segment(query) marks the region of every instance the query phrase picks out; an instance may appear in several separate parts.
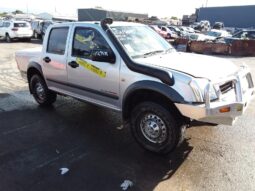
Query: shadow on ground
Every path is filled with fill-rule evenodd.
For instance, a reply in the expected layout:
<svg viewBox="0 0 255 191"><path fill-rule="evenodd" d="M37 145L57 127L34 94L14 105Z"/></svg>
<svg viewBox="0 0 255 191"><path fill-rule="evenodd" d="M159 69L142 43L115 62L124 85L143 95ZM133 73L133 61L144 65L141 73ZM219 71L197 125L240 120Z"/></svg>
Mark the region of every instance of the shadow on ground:
<svg viewBox="0 0 255 191"><path fill-rule="evenodd" d="M23 39L15 39L11 41L13 42L9 43L7 41L6 43L5 38L0 38L0 44L6 44L4 43L8 44L23 43L39 44L42 44L42 40L38 39L36 39L32 38L30 42L27 41Z"/></svg>
<svg viewBox="0 0 255 191"><path fill-rule="evenodd" d="M171 177L185 160L193 148L186 141L174 152L168 156L158 156L141 149L135 142L128 129L126 128L119 130L120 122L120 114L70 99L66 101L58 101L55 106L49 109L43 109L39 107L32 109L25 109L6 112L0 112L0 165L1 189L6 191L11 190L49 190L70 190L74 191L78 190L120 190L120 184L126 179L133 181L135 186L129 190L144 190L148 191L152 190L162 181ZM60 176L59 169L63 167L71 169L66 175Z"/></svg>

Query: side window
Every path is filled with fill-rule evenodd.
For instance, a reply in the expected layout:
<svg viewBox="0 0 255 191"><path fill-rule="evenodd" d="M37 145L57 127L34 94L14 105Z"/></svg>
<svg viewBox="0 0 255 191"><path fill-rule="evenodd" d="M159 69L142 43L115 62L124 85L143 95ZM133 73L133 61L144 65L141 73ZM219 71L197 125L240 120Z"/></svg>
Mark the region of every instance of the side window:
<svg viewBox="0 0 255 191"><path fill-rule="evenodd" d="M49 53L63 55L65 54L66 44L69 28L67 27L63 27L61 28L53 28L50 33L48 40L47 52Z"/></svg>
<svg viewBox="0 0 255 191"><path fill-rule="evenodd" d="M6 26L7 28L10 27L10 22L6 22Z"/></svg>
<svg viewBox="0 0 255 191"><path fill-rule="evenodd" d="M85 28L76 28L74 35L72 51L72 56L77 57L81 57L89 59L91 59L92 53L93 51L98 50L111 50L110 46L108 44L102 35L97 31L93 29Z"/></svg>

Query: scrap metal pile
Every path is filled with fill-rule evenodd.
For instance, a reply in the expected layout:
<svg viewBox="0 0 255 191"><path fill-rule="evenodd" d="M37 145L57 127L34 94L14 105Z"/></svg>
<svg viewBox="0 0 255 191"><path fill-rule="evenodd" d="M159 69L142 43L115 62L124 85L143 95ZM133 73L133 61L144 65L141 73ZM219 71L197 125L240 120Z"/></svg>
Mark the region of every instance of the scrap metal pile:
<svg viewBox="0 0 255 191"><path fill-rule="evenodd" d="M178 50L182 51L198 53L205 54L218 54L222 55L241 56L255 56L255 40L241 40L243 39L234 40L230 43L207 41L195 41L187 39L176 39L173 43L173 44L177 49Z"/></svg>
<svg viewBox="0 0 255 191"><path fill-rule="evenodd" d="M199 23L195 23L189 27L183 26L162 26L150 25L150 27L175 46L178 51L192 52L196 53L205 54L215 54L237 56L255 56L255 29L240 29L238 30L230 28L225 28L223 22L216 22L211 29L209 21L202 21Z"/></svg>

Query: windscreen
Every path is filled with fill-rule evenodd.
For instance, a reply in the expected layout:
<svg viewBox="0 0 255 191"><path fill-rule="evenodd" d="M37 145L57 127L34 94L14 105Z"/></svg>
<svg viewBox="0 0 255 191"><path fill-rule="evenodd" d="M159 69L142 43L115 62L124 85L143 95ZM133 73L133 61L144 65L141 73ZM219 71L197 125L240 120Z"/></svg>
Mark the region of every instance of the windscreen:
<svg viewBox="0 0 255 191"><path fill-rule="evenodd" d="M114 34L117 38L122 44L128 54L131 58L135 58L144 57L145 55L149 55L151 53L162 53L174 49L169 43L154 31L150 28L147 26L117 26L111 28Z"/></svg>
<svg viewBox="0 0 255 191"><path fill-rule="evenodd" d="M23 22L25 23L14 23L14 27L20 28L29 27L28 23Z"/></svg>

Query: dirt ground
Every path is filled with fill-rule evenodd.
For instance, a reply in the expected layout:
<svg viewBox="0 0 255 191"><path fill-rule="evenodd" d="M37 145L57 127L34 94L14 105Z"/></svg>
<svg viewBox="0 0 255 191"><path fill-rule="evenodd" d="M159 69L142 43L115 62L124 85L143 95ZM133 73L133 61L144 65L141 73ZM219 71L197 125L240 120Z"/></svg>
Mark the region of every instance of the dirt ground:
<svg viewBox="0 0 255 191"><path fill-rule="evenodd" d="M120 185L126 179L131 180L135 185L129 190L146 191L177 191L222 190L226 191L239 190L248 191L255 190L255 101L252 102L244 115L238 119L234 126L208 126L201 124L196 124L187 130L185 142L178 149L168 156L157 156L145 151L136 144L128 128L119 130L121 123L120 114L83 103L73 99L59 96L57 101L51 109L42 109L37 105L28 91L27 85L20 77L14 58L15 51L21 49L40 46L38 42L33 41L29 43L20 42L6 43L0 40L0 190L9 191L27 191L31 190L42 191L68 191L74 191L121 190ZM255 57L253 58L227 58L239 65L245 62L252 70L253 77L255 80ZM69 172L61 177L59 170L62 166L68 168Z"/></svg>

